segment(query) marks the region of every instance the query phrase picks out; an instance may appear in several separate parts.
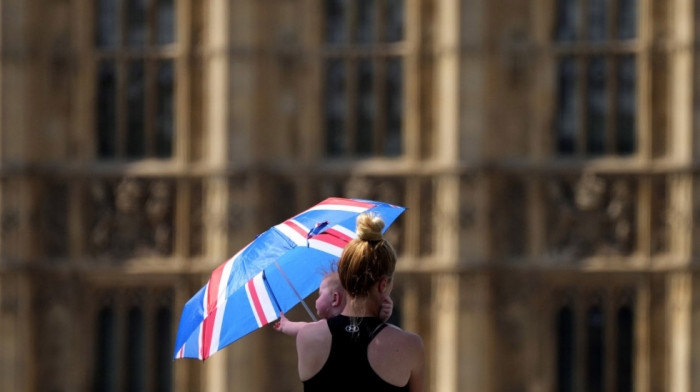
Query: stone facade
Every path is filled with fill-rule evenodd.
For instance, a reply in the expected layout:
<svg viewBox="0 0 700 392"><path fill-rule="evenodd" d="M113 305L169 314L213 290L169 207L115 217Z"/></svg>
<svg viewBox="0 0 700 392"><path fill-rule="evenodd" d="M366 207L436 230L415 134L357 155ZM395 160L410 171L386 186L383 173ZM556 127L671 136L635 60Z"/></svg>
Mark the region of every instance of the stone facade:
<svg viewBox="0 0 700 392"><path fill-rule="evenodd" d="M697 81L696 53L700 16L692 0L351 0L98 0L0 0L0 391L162 390L185 391L300 391L293 340L267 327L246 337L205 361L170 360L180 311L216 266L268 227L329 196L378 199L410 208L387 233L400 255L395 292L395 322L423 336L427 355L427 382L429 391L700 391L700 276L698 272L700 199Z"/></svg>

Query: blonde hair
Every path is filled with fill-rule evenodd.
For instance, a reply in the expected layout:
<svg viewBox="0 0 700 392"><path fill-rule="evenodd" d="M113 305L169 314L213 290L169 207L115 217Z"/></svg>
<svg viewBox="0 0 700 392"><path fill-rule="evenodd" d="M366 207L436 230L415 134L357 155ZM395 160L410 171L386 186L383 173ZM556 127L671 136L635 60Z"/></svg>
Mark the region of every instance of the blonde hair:
<svg viewBox="0 0 700 392"><path fill-rule="evenodd" d="M336 271L332 271L324 276L323 280L327 282L327 287L333 292L338 292L344 294L345 291L340 281L338 273Z"/></svg>
<svg viewBox="0 0 700 392"><path fill-rule="evenodd" d="M366 297L372 286L384 277L391 277L394 273L397 257L395 251L389 242L384 239L382 233L385 223L381 218L372 214L360 214L356 222L356 233L359 237L351 241L345 248L338 262L338 272L341 283L350 297Z"/></svg>

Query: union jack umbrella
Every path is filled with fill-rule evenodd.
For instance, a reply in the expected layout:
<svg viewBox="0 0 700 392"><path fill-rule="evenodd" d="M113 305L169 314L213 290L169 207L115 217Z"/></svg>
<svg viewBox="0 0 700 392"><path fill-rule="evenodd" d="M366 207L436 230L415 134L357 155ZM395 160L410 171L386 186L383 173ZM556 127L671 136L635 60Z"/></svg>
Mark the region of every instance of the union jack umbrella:
<svg viewBox="0 0 700 392"><path fill-rule="evenodd" d="M330 271L333 263L337 261L348 242L355 238L355 222L358 215L371 212L381 217L385 223L384 232L406 208L375 201L355 199L329 198L301 213L267 230L227 261L214 270L207 284L186 303L183 310L176 339L176 349L174 358L195 358L203 360L247 334L279 318L281 312L287 312L297 304L301 302L313 316L302 300L319 288L324 272Z"/></svg>

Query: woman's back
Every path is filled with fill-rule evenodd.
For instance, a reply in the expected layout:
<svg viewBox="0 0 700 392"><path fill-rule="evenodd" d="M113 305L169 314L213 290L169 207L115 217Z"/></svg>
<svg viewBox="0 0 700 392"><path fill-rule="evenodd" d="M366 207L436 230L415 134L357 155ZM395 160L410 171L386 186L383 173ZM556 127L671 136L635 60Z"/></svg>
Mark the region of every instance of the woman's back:
<svg viewBox="0 0 700 392"><path fill-rule="evenodd" d="M327 321L323 320L304 327L297 337L297 347L299 354L299 372L307 392L331 390L341 391L362 389L376 391L421 391L423 380L423 348L421 339L416 335L386 324L373 317L358 317L352 318L341 315Z"/></svg>

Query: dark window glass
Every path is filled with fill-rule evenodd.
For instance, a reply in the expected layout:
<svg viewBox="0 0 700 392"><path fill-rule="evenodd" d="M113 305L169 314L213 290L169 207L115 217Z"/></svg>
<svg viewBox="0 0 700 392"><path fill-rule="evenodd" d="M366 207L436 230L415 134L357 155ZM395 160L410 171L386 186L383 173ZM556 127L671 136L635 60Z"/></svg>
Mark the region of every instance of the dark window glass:
<svg viewBox="0 0 700 392"><path fill-rule="evenodd" d="M157 95L156 132L155 143L156 155L159 157L168 157L172 155L174 132L174 111L173 107L174 103L174 66L172 61L160 61L157 72Z"/></svg>
<svg viewBox="0 0 700 392"><path fill-rule="evenodd" d="M96 121L97 133L97 153L99 157L105 158L114 157L116 153L116 124L117 120L116 115L116 71L114 63L110 61L103 61L98 65L97 80L97 96L96 105L97 117Z"/></svg>
<svg viewBox="0 0 700 392"><path fill-rule="evenodd" d="M402 87L403 85L403 70L401 58L392 58L387 61L386 77L387 75L386 96L386 110L385 147L385 154L388 156L396 156L401 154L402 144L403 95Z"/></svg>
<svg viewBox="0 0 700 392"><path fill-rule="evenodd" d="M404 32L404 0L387 0L387 13L386 32L385 34L387 42L397 42L403 40Z"/></svg>
<svg viewBox="0 0 700 392"><path fill-rule="evenodd" d="M127 45L129 46L140 47L146 45L146 0L127 0L127 9L126 13L127 17L127 25L126 29L127 37Z"/></svg>
<svg viewBox="0 0 700 392"><path fill-rule="evenodd" d="M127 98L127 110L126 151L127 157L134 158L139 158L145 156L144 123L145 93L144 72L144 63L140 60L130 62L128 69Z"/></svg>
<svg viewBox="0 0 700 392"><path fill-rule="evenodd" d="M97 16L97 21L96 38L97 46L105 48L114 47L118 44L119 40L118 15L120 0L99 0L97 3L97 8L96 12Z"/></svg>
<svg viewBox="0 0 700 392"><path fill-rule="evenodd" d="M376 9L374 0L354 0L356 4L357 22L356 26L355 41L358 43L369 43L376 40L375 28L376 24Z"/></svg>
<svg viewBox="0 0 700 392"><path fill-rule="evenodd" d="M559 41L572 41L576 39L578 34L578 21L580 20L578 2L577 0L557 0L557 10L555 38Z"/></svg>
<svg viewBox="0 0 700 392"><path fill-rule="evenodd" d="M637 0L619 0L617 31L617 38L622 39L632 39L636 37L637 31Z"/></svg>
<svg viewBox="0 0 700 392"><path fill-rule="evenodd" d="M604 370L605 366L604 337L605 323L603 311L600 306L595 306L588 311L586 320L587 334L586 382L586 391L593 392L599 392L604 390Z"/></svg>
<svg viewBox="0 0 700 392"><path fill-rule="evenodd" d="M346 34L347 34L346 18L347 8L347 0L325 0L324 6L325 20L325 41L332 44L345 43L347 40Z"/></svg>
<svg viewBox="0 0 700 392"><path fill-rule="evenodd" d="M606 0L588 0L588 9L587 38L592 41L602 41L607 39L607 9L608 5Z"/></svg>
<svg viewBox="0 0 700 392"><path fill-rule="evenodd" d="M621 57L618 62L617 73L617 111L616 126L617 130L616 147L616 151L621 154L630 154L634 152L636 148L636 106L637 102L636 97L636 61L633 55Z"/></svg>
<svg viewBox="0 0 700 392"><path fill-rule="evenodd" d="M557 386L557 392L567 392L574 391L574 371L575 345L574 316L570 307L563 307L558 311L556 319L556 346Z"/></svg>
<svg viewBox="0 0 700 392"><path fill-rule="evenodd" d="M357 68L357 87L356 124L355 143L356 153L359 155L371 155L374 150L374 134L373 130L374 122L374 112L376 103L373 91L373 72L372 61L365 59L358 63Z"/></svg>
<svg viewBox="0 0 700 392"><path fill-rule="evenodd" d="M156 317L156 328L154 332L154 341L156 342L155 357L155 384L155 391L160 392L169 392L172 388L172 348L171 344L172 338L172 312L168 307L163 307L158 310Z"/></svg>
<svg viewBox="0 0 700 392"><path fill-rule="evenodd" d="M618 310L617 319L618 328L617 331L617 353L618 357L617 364L617 392L633 392L633 369L634 347L634 316L631 307L624 306Z"/></svg>
<svg viewBox="0 0 700 392"><path fill-rule="evenodd" d="M346 148L344 133L344 127L346 119L346 95L345 91L346 79L345 63L341 60L333 59L326 62L325 73L325 118L326 140L326 151L329 156L337 156L342 155Z"/></svg>
<svg viewBox="0 0 700 392"><path fill-rule="evenodd" d="M157 43L160 45L165 45L175 43L175 9L174 0L158 0L157 7Z"/></svg>
<svg viewBox="0 0 700 392"><path fill-rule="evenodd" d="M128 313L128 326L126 347L127 355L127 361L126 365L127 375L127 390L135 392L144 390L145 372L145 352L144 329L144 319L143 314L140 308L135 307L130 309Z"/></svg>
<svg viewBox="0 0 700 392"><path fill-rule="evenodd" d="M116 374L115 370L116 364L115 320L113 311L111 307L107 307L100 310L97 316L97 321L96 340L95 347L96 351L95 356L96 357L93 391L110 392L115 390L116 378Z"/></svg>
<svg viewBox="0 0 700 392"><path fill-rule="evenodd" d="M558 91L557 96L556 128L556 146L558 154L567 155L575 153L577 133L577 129L579 118L578 110L579 110L578 100L577 71L577 64L574 58L568 57L561 60L558 65L557 80Z"/></svg>
<svg viewBox="0 0 700 392"><path fill-rule="evenodd" d="M605 58L597 56L590 59L588 64L587 75L586 106L587 152L592 155L599 155L605 153L605 147L606 123L608 115L609 103L607 85L607 74L608 64Z"/></svg>

